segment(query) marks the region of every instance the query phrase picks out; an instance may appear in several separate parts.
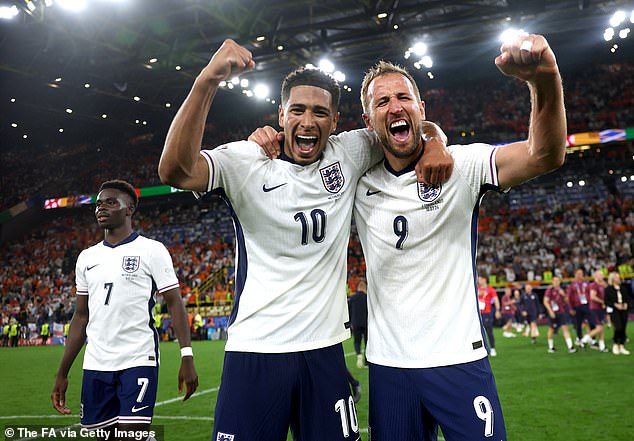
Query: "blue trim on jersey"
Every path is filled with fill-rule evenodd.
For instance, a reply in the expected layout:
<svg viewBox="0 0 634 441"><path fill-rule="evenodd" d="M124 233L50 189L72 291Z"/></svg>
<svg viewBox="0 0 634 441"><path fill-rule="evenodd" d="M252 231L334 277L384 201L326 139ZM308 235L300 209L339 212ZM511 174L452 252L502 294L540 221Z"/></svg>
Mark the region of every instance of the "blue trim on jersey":
<svg viewBox="0 0 634 441"><path fill-rule="evenodd" d="M234 303L228 323L229 327L235 320L238 312L240 298L244 288L247 276L248 262L243 229L236 213L228 197L223 188L217 188L212 191L212 193L218 195L227 205L230 211L231 216L233 220L236 235L237 253L237 259L235 265L236 270L235 277L235 284Z"/></svg>
<svg viewBox="0 0 634 441"><path fill-rule="evenodd" d="M416 165L422 156L424 152L424 145L423 148L414 161L413 160L410 164L400 171L394 170L390 165L386 157L383 162L386 169L389 173L397 177L403 175L407 173L415 170Z"/></svg>
<svg viewBox="0 0 634 441"><path fill-rule="evenodd" d="M104 239L102 243L103 245L108 247L111 248L115 248L122 245L129 243L133 241L138 237L139 237L139 233L133 230L132 234L122 241L116 244L115 245L111 244Z"/></svg>
<svg viewBox="0 0 634 441"><path fill-rule="evenodd" d="M155 325L153 314L153 310L156 303L154 295L158 288L154 280L152 280L152 287L148 304L149 321L148 324L153 333L154 342L155 346L154 349L156 360L156 366L159 366L159 337L158 332Z"/></svg>

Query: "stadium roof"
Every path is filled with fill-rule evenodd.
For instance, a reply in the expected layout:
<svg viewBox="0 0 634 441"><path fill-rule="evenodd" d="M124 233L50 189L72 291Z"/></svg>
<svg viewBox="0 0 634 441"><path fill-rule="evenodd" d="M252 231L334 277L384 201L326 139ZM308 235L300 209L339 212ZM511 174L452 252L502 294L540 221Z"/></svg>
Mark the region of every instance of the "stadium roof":
<svg viewBox="0 0 634 441"><path fill-rule="evenodd" d="M330 0L86 0L86 9L77 13L61 8L63 0L0 0L0 5L15 4L20 12L15 19L0 21L0 134L5 144L44 142L58 144L95 140L113 133L139 134L153 131L163 134L196 75L225 38L232 38L254 51L256 70L241 77L250 80L249 90L256 82L266 83L271 91L270 99L276 100L281 79L293 68L328 57L344 75L356 98L363 71L380 58L400 62L414 72L422 87L431 87L481 76L497 75L493 62L500 45L499 34L510 25L531 32L545 34L555 50L562 69L595 62L633 60L632 37L618 42L623 46L613 55L602 35L611 15L620 7L630 14L631 1L552 0L548 1L520 0L438 1L430 0L352 1ZM275 110L276 104L244 97L238 84L233 90L220 93L222 116L237 119L251 106L260 112ZM418 70L402 54L418 40L426 43L434 64L432 68Z"/></svg>

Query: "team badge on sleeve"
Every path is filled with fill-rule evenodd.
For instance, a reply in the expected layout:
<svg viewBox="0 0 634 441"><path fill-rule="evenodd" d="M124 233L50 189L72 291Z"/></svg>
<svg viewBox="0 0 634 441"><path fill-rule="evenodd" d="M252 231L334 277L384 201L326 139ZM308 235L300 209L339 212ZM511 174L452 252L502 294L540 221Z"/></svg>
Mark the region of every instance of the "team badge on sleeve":
<svg viewBox="0 0 634 441"><path fill-rule="evenodd" d="M232 434L226 434L218 431L216 441L233 441L234 439L234 435Z"/></svg>
<svg viewBox="0 0 634 441"><path fill-rule="evenodd" d="M133 273L137 271L139 267L140 263L140 256L124 256L123 259L122 266L123 270L127 272L128 273Z"/></svg>
<svg viewBox="0 0 634 441"><path fill-rule="evenodd" d="M436 186L428 185L424 183L418 183L417 187L418 189L418 195L420 199L424 202L428 203L432 202L437 199L440 195L442 190L442 185L440 184Z"/></svg>
<svg viewBox="0 0 634 441"><path fill-rule="evenodd" d="M345 179L339 162L335 163L320 169L320 173L322 178L322 181L326 190L331 193L338 193L342 189L345 182Z"/></svg>

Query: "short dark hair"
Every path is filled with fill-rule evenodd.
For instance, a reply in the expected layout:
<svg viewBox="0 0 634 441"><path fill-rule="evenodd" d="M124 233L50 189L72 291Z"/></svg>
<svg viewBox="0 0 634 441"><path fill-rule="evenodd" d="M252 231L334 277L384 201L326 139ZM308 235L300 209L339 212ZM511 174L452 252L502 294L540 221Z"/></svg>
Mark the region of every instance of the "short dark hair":
<svg viewBox="0 0 634 441"><path fill-rule="evenodd" d="M133 207L135 211L138 205L138 198L135 187L126 181L118 179L103 182L100 187L99 192L105 189L115 189L125 193L130 197L133 203Z"/></svg>
<svg viewBox="0 0 634 441"><path fill-rule="evenodd" d="M337 111L340 99L340 87L337 81L330 75L319 69L302 67L295 70L288 74L283 81L281 95L283 107L287 103L290 96L291 88L304 85L321 88L329 92L331 96L333 110Z"/></svg>

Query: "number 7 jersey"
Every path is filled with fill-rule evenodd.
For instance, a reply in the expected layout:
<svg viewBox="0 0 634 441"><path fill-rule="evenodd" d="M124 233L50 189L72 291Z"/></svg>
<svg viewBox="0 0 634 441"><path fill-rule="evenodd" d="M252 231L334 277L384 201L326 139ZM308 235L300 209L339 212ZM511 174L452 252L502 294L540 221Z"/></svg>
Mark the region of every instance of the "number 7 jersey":
<svg viewBox="0 0 634 441"><path fill-rule="evenodd" d="M497 172L495 166L495 148L484 144L448 147L455 161L453 174L447 182L436 187L418 183L413 165L397 174L386 162L376 165L361 178L357 189L354 215L367 266L368 292L368 343L366 355L370 362L386 366L409 368L422 368L444 366L477 360L487 356L478 308L475 267L479 200L487 189L497 189Z"/></svg>
<svg viewBox="0 0 634 441"><path fill-rule="evenodd" d="M159 346L158 335L154 325L152 310L155 304L155 292L164 292L179 286L170 255L163 243L138 235L136 232L115 246L103 241L82 251L77 259L76 270L77 296L88 295L89 320L86 330L87 342L83 365L83 369L102 371L116 371L139 366L159 366Z"/></svg>

